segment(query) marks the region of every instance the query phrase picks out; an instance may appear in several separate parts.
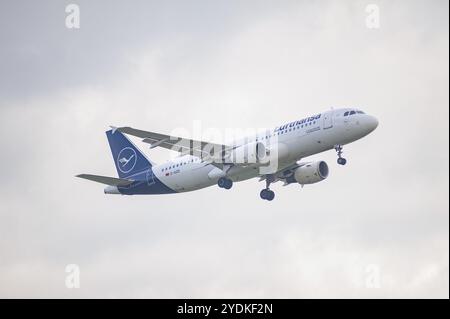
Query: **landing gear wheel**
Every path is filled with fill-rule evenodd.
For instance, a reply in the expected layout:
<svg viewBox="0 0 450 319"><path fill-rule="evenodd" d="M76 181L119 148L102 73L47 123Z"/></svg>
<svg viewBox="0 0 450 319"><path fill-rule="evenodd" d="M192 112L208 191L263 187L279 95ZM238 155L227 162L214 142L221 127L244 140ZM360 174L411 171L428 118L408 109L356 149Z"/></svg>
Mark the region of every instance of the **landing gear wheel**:
<svg viewBox="0 0 450 319"><path fill-rule="evenodd" d="M275 193L269 189L271 183L275 180L274 175L270 174L272 175L267 175L265 176L266 182L266 188L260 191L260 197L265 200L271 201L274 199L275 195Z"/></svg>
<svg viewBox="0 0 450 319"><path fill-rule="evenodd" d="M338 158L337 161L337 163L340 165L344 165L348 162L347 161L346 159L341 157L342 158Z"/></svg>
<svg viewBox="0 0 450 319"><path fill-rule="evenodd" d="M260 193L260 197L265 200L272 201L274 199L275 195L275 193L269 189L263 189Z"/></svg>
<svg viewBox="0 0 450 319"><path fill-rule="evenodd" d="M261 190L260 195L261 199L266 199L267 194L267 190L266 189L262 189L264 190Z"/></svg>
<svg viewBox="0 0 450 319"><path fill-rule="evenodd" d="M233 181L229 179L222 177L218 179L218 186L221 188L230 189L232 186L233 185Z"/></svg>
<svg viewBox="0 0 450 319"><path fill-rule="evenodd" d="M231 189L233 185L233 181L229 179L226 179L226 182L224 188L228 190L229 189Z"/></svg>
<svg viewBox="0 0 450 319"><path fill-rule="evenodd" d="M220 188L224 188L226 183L226 179L222 177L221 178L220 177L218 181L218 185Z"/></svg>

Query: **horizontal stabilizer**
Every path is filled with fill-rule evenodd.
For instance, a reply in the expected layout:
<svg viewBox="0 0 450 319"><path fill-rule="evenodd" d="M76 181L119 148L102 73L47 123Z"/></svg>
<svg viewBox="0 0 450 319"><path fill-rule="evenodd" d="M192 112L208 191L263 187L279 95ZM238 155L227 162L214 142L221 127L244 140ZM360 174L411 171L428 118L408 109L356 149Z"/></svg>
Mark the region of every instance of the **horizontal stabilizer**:
<svg viewBox="0 0 450 319"><path fill-rule="evenodd" d="M113 186L125 186L129 185L134 182L133 180L120 178L116 178L103 176L86 174L75 175L77 177L89 180L108 185Z"/></svg>

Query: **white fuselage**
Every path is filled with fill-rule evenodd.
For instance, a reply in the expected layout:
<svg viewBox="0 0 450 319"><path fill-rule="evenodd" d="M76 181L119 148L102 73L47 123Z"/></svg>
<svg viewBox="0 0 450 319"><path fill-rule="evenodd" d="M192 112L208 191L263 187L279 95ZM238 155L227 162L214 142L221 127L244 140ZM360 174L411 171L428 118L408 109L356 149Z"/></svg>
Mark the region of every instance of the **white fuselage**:
<svg viewBox="0 0 450 319"><path fill-rule="evenodd" d="M282 170L294 164L301 159L319 153L332 149L337 145L344 145L360 139L374 130L378 124L376 118L354 109L337 109L321 113L320 118L302 124L298 121L292 122L277 128L255 138L245 139L246 142L256 141L264 143L268 148L274 146L270 144L275 136L278 148L285 150L285 156L279 161L277 170ZM186 192L215 185L221 175L220 169L213 165L204 162L199 158L188 154L159 165L153 166L153 173L161 182L177 192ZM233 166L225 176L235 182L250 179L261 175L257 165L249 165L245 166ZM243 141L236 141L234 145L241 145ZM351 111L355 114L343 116Z"/></svg>

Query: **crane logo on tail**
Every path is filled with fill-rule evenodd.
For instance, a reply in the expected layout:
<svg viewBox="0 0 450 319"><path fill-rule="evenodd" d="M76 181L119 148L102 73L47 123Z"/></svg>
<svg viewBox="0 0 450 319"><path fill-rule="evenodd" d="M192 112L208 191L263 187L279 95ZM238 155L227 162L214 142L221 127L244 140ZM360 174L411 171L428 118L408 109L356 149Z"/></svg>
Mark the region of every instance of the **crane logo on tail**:
<svg viewBox="0 0 450 319"><path fill-rule="evenodd" d="M132 171L136 164L137 160L137 156L136 152L133 148L129 147L124 147L119 153L117 159L117 166L120 171L125 174L131 171Z"/></svg>

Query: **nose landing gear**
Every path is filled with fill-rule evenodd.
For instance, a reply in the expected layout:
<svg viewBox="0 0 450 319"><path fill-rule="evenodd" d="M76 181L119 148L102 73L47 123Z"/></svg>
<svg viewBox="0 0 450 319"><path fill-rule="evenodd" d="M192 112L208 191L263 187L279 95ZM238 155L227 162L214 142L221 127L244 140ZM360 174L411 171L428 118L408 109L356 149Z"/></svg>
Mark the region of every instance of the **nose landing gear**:
<svg viewBox="0 0 450 319"><path fill-rule="evenodd" d="M336 145L335 148L336 151L338 156L337 163L340 165L344 165L348 162L347 161L346 159L342 157L343 149L342 145Z"/></svg>

